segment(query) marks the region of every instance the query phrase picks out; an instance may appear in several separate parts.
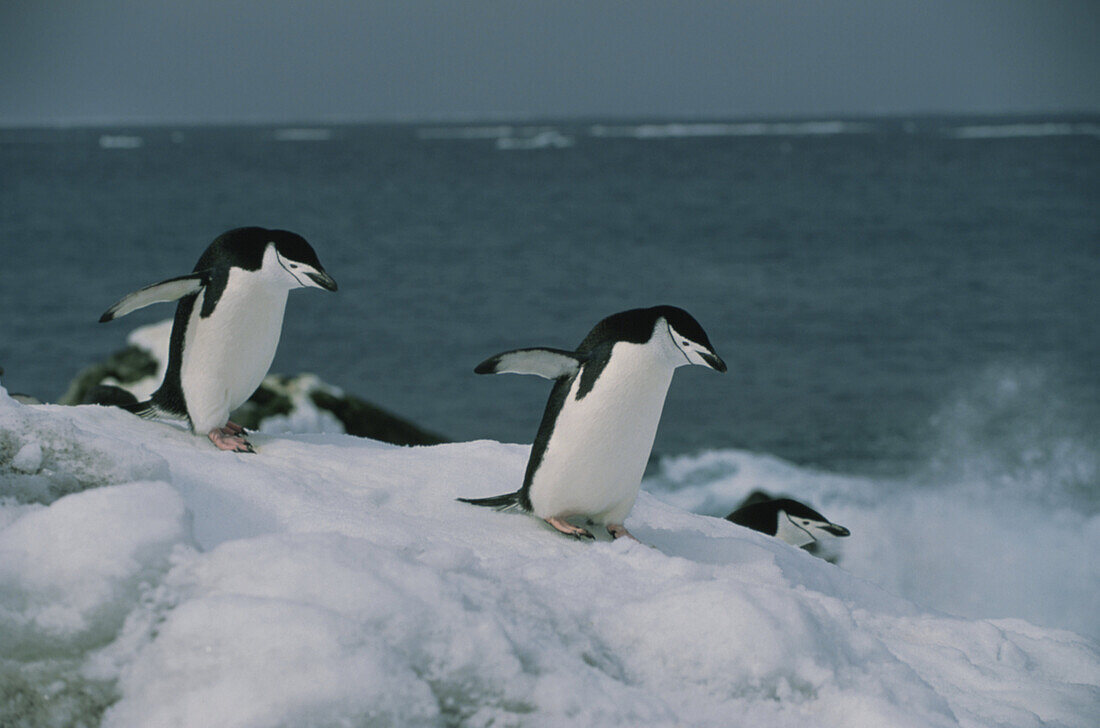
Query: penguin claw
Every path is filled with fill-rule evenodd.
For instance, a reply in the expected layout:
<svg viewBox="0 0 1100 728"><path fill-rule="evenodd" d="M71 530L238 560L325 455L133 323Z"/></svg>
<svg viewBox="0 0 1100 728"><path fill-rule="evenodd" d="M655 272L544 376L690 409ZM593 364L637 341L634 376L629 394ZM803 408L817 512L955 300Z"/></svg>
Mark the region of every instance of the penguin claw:
<svg viewBox="0 0 1100 728"><path fill-rule="evenodd" d="M608 532L616 541L620 538L627 538L634 541L638 541L638 539L632 534L621 524L610 524L606 527Z"/></svg>
<svg viewBox="0 0 1100 728"><path fill-rule="evenodd" d="M255 450L251 443L239 434L231 434L228 428L217 428L208 432L208 437L211 441L218 449L233 452L255 454Z"/></svg>
<svg viewBox="0 0 1100 728"><path fill-rule="evenodd" d="M556 530L566 535L571 536L579 540L586 540L584 539L594 540L594 536L590 532L583 528L574 526L561 518L554 517L543 519Z"/></svg>

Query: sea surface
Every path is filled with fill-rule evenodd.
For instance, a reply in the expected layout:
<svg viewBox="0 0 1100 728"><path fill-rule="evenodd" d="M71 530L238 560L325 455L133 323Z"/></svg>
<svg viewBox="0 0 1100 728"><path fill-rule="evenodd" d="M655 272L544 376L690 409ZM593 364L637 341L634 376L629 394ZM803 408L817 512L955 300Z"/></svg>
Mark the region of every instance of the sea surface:
<svg viewBox="0 0 1100 728"><path fill-rule="evenodd" d="M273 372L309 372L451 438L531 442L550 384L534 377L478 377L473 366L498 351L527 346L574 347L601 317L627 308L674 303L695 315L730 368L725 375L694 366L677 371L654 450L659 456L745 450L828 471L901 476L956 458L991 460L1003 471L1055 463L1090 509L1100 503L1100 118L919 118L698 123L586 123L1 129L0 134L0 361L4 387L48 400L58 397L79 369L123 346L131 328L172 316L172 306L160 304L104 326L96 320L113 301L141 286L190 271L206 244L226 229L249 224L290 229L308 238L341 289L293 291Z"/></svg>

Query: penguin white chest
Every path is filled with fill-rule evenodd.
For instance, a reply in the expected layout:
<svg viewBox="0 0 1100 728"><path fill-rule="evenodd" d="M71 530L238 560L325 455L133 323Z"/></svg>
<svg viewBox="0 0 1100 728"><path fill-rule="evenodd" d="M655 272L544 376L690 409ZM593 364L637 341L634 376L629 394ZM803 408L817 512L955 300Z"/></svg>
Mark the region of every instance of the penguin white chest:
<svg viewBox="0 0 1100 728"><path fill-rule="evenodd" d="M206 290L198 295L187 328L181 366L181 384L193 428L199 434L225 425L231 411L245 402L257 388L270 368L280 338L288 290L267 285L261 274L234 268L230 271L228 281L212 313L205 318L201 316Z"/></svg>
<svg viewBox="0 0 1100 728"><path fill-rule="evenodd" d="M531 481L529 495L534 513L542 518L584 515L599 523L621 524L633 506L653 444L673 370L644 345L620 342L613 348L611 357L590 391L581 398L576 398L584 372L577 376L559 413L539 466Z"/></svg>

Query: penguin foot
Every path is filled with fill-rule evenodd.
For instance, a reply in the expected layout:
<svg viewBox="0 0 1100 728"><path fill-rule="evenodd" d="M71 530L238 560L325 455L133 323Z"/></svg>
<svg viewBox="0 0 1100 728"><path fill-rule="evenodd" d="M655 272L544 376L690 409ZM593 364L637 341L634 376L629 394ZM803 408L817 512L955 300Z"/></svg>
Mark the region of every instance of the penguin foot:
<svg viewBox="0 0 1100 728"><path fill-rule="evenodd" d="M248 434L248 430L242 426L230 420L226 424L222 429L223 431L232 436L238 436Z"/></svg>
<svg viewBox="0 0 1100 728"><path fill-rule="evenodd" d="M583 528L574 526L561 518L554 517L544 519L547 523L560 532L578 539L594 539L594 537L590 532Z"/></svg>
<svg viewBox="0 0 1100 728"><path fill-rule="evenodd" d="M215 428L207 434L212 443L219 449L233 452L248 453L255 453L255 450L251 444L239 434L233 432L227 427L223 428Z"/></svg>
<svg viewBox="0 0 1100 728"><path fill-rule="evenodd" d="M631 534L622 524L608 524L607 529L608 533L616 540L622 537L628 538L635 541L639 540Z"/></svg>

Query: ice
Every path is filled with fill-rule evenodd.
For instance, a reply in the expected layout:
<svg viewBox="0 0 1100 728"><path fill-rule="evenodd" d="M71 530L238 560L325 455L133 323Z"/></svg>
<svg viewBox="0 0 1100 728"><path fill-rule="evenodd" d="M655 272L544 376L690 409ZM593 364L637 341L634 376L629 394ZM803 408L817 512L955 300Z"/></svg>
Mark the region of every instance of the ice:
<svg viewBox="0 0 1100 728"><path fill-rule="evenodd" d="M863 134L873 131L873 126L866 123L832 120L822 121L789 122L690 123L682 122L673 123L629 125L594 125L589 128L589 134L594 137L621 137L645 140L675 138L768 136L814 136L844 134Z"/></svg>
<svg viewBox="0 0 1100 728"><path fill-rule="evenodd" d="M139 480L168 480L168 463L139 443L120 447L119 439L108 434L94 434L75 426L71 420L52 417L37 408L20 405L0 387L0 479L3 483L0 504L5 499L26 503L30 502L49 503L65 494L103 485L124 483ZM117 416L117 410L99 409Z"/></svg>
<svg viewBox="0 0 1100 728"><path fill-rule="evenodd" d="M1100 136L1100 124L1083 122L1079 123L1061 122L1041 122L1039 123L1019 123L976 125L966 125L949 128L946 132L948 136L961 139L988 139L1059 136Z"/></svg>
<svg viewBox="0 0 1100 728"><path fill-rule="evenodd" d="M257 455L224 453L184 430L103 407L22 406L0 392L0 647L0 725L142 726L716 726L1094 726L1100 718L1100 649L1087 637L1015 618L987 619L935 611L852 574L859 550L885 548L871 526L883 497L870 481L815 473L769 458L726 452L672 460L642 493L627 525L641 540L583 543L562 537L530 516L476 508L453 500L505 492L521 481L529 447L484 441L404 448L338 434L254 434ZM750 486L730 464L793 490L854 531L839 568L777 540L660 500L716 506ZM26 499L11 460L29 443L40 444L42 465L60 479L69 468L79 488L55 498ZM884 551L901 574L907 562L896 549Z"/></svg>
<svg viewBox="0 0 1100 728"><path fill-rule="evenodd" d="M24 473L33 473L39 470L42 464L43 456L42 446L37 442L28 442L22 446L12 459L11 466L14 469Z"/></svg>
<svg viewBox="0 0 1100 728"><path fill-rule="evenodd" d="M167 567L172 546L189 541L189 516L178 493L166 483L133 483L104 487L65 496L46 508L30 510L0 531L0 642L7 657L23 657L85 649L109 642L119 630L129 610L138 599L141 583L155 581Z"/></svg>

